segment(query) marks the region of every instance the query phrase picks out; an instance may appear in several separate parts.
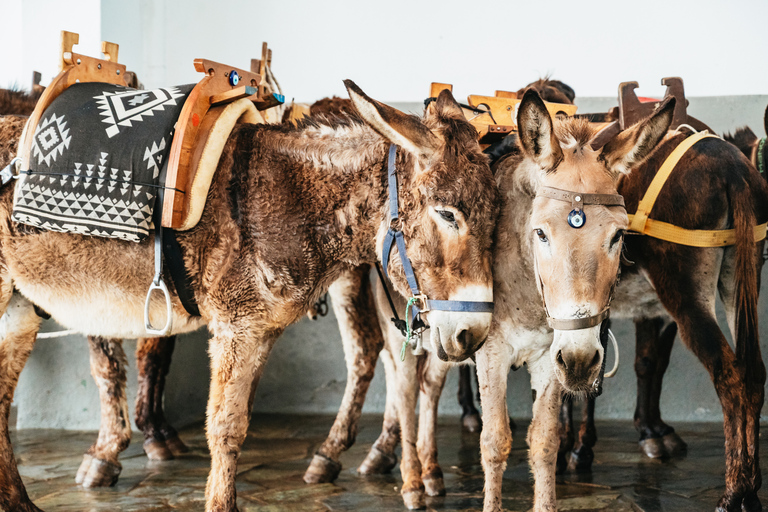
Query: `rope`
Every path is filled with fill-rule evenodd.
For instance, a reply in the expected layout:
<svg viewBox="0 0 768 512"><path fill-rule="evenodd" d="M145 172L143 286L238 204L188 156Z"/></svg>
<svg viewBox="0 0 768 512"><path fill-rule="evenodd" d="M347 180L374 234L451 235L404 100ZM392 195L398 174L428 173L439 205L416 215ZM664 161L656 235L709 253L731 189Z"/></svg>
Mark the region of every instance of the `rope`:
<svg viewBox="0 0 768 512"><path fill-rule="evenodd" d="M73 330L64 330L60 331L57 331L41 333L37 333L37 339L50 339L62 337L71 335L75 334L79 334L79 331Z"/></svg>

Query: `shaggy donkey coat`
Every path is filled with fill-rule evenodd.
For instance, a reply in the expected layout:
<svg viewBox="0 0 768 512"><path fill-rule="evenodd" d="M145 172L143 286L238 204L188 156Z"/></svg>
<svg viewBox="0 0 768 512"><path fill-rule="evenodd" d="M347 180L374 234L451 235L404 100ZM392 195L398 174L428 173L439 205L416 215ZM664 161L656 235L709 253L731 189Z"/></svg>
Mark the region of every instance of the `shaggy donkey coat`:
<svg viewBox="0 0 768 512"><path fill-rule="evenodd" d="M498 209L497 195L486 159L474 139L474 131L449 93L441 94L434 114L422 122L368 98L349 81L350 94L365 123L353 120L340 124L307 124L295 129L262 125L241 125L230 136L209 193L205 212L198 226L178 235L202 317L190 318L173 295L174 332L187 332L206 322L213 335L210 344L212 378L206 425L212 465L206 490L206 511L237 511L234 484L237 460L245 435L256 386L273 343L285 327L302 316L312 302L348 266L375 262L387 228L386 153L391 142L401 147L397 157L401 218L407 249L422 291L434 299L477 300L476 289L491 289L490 241ZM13 190L8 186L0 192L0 302L6 315L0 356L0 506L7 510L38 510L29 500L19 477L8 436L8 411L18 376L32 348L40 320L29 301L13 292L14 287L64 324L87 334L115 337L135 337L143 335L143 300L152 275L152 241L140 244L41 231L9 221ZM436 315L426 314L427 323L440 329L445 350L457 358L474 351L484 339L491 322L484 316L462 318L463 331L456 328L456 315ZM399 257L393 256L391 274L399 293L408 291ZM163 321L163 302L152 301L152 322ZM455 215L458 229L443 219L440 211Z"/></svg>

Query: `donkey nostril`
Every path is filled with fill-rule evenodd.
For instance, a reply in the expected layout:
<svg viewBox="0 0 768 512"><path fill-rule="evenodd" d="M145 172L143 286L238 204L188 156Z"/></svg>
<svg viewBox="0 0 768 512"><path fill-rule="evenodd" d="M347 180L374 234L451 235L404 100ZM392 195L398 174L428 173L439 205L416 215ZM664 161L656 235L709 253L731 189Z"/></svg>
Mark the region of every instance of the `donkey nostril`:
<svg viewBox="0 0 768 512"><path fill-rule="evenodd" d="M472 337L471 333L466 329L459 332L456 337L458 343L463 346L467 347L471 343Z"/></svg>
<svg viewBox="0 0 768 512"><path fill-rule="evenodd" d="M566 365L562 355L562 351L558 351L556 358L557 362L562 366L567 369L567 365Z"/></svg>
<svg viewBox="0 0 768 512"><path fill-rule="evenodd" d="M596 351L594 356L590 364L590 367L593 367L599 364L600 362L600 358L599 351Z"/></svg>

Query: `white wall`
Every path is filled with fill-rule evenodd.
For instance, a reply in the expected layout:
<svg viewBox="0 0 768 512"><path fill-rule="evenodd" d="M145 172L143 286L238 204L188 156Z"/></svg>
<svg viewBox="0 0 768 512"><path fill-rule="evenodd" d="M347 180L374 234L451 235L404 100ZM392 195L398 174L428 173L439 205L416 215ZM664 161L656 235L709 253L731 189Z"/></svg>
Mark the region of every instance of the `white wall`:
<svg viewBox="0 0 768 512"><path fill-rule="evenodd" d="M22 89L30 89L33 70L43 73L41 84L47 85L59 71L60 45L60 30L67 30L80 33L80 43L74 51L87 55L100 55L101 29L101 0L79 0L73 1L51 0L0 0L0 82L0 87L4 88L15 84Z"/></svg>
<svg viewBox="0 0 768 512"><path fill-rule="evenodd" d="M638 80L643 94L658 94L662 76L683 76L689 96L764 94L768 89L768 68L758 63L768 47L768 33L761 24L768 18L768 2L761 0L733 0L727 3L712 0L684 1L647 0L639 3L594 0L575 2L568 0L470 2L455 0L431 1L397 0L378 2L359 0L314 1L310 0L231 1L185 0L102 0L102 35L124 45L143 49L126 56L125 63L150 87L197 80L191 61L198 56L246 67L266 39L274 50L274 68L288 98L309 101L344 92L341 79L352 78L371 95L387 101L417 101L424 98L432 81L452 82L460 96L516 88L548 73L574 86L578 96L614 96L620 81ZM129 25L134 37L126 38Z"/></svg>
<svg viewBox="0 0 768 512"><path fill-rule="evenodd" d="M768 2L761 0L732 0L726 4L715 0L683 1L649 0L639 3L592 0L488 1L480 5L460 0L427 1L391 0L384 2L357 0L316 1L308 0L257 0L248 2L223 0L0 0L2 59L0 87L16 82L26 88L33 69L44 71L44 84L56 73L59 30L65 29L81 33L80 53L97 54L100 38L121 44L121 60L150 87L198 80L191 61L199 56L247 68L252 57L258 57L263 39L274 49L274 68L288 98L309 102L327 95L344 95L341 79L352 78L370 94L387 101L418 101L424 97L432 80L453 83L459 96L516 88L548 73L571 84L579 96L614 96L619 81L638 80L643 94L659 94L661 76L684 76L689 96L764 94L768 89L768 68L758 62L768 47L768 32L759 24L768 18Z"/></svg>

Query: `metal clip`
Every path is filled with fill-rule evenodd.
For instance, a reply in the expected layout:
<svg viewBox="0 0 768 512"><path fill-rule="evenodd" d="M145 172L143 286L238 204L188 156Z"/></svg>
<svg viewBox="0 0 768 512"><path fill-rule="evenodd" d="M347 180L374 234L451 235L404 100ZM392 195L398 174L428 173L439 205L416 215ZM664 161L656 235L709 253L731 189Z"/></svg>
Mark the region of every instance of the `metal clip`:
<svg viewBox="0 0 768 512"><path fill-rule="evenodd" d="M3 186L13 179L18 179L19 175L19 170L21 163L22 159L19 157L15 157L7 166L0 171L0 182Z"/></svg>
<svg viewBox="0 0 768 512"><path fill-rule="evenodd" d="M153 279L146 297L144 312L145 328L147 333L156 336L167 336L171 333L172 327L172 307L171 298L167 287L162 278L158 276L157 279ZM160 290L163 294L165 299L167 320L166 325L161 329L156 329L151 323L149 314L150 310L151 296L153 291Z"/></svg>
<svg viewBox="0 0 768 512"><path fill-rule="evenodd" d="M418 303L419 313L425 313L431 310L428 303L428 297L424 294L420 294L413 297Z"/></svg>

